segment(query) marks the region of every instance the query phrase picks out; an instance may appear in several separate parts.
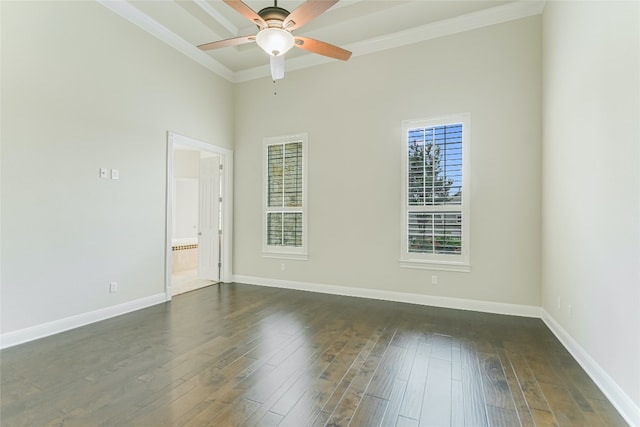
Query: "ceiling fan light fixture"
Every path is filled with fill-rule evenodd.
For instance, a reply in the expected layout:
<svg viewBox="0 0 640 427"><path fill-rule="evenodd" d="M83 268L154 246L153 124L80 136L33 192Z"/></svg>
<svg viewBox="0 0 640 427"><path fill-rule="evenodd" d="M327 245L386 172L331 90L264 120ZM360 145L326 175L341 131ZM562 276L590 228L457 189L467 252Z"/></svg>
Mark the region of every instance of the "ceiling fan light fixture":
<svg viewBox="0 0 640 427"><path fill-rule="evenodd" d="M294 36L289 32L280 28L267 28L258 32L256 36L256 43L266 52L270 55L275 56L283 55L293 47L295 42Z"/></svg>

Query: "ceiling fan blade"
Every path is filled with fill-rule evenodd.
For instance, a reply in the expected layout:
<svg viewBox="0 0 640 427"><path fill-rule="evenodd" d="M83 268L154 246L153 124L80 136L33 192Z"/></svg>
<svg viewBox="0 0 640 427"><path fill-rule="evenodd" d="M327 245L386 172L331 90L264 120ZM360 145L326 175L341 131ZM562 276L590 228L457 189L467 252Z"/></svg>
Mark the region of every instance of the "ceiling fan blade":
<svg viewBox="0 0 640 427"><path fill-rule="evenodd" d="M270 55L270 63L271 73L273 81L278 80L284 78L285 67L284 60L284 56L282 55L274 56Z"/></svg>
<svg viewBox="0 0 640 427"><path fill-rule="evenodd" d="M284 28L290 31L301 27L327 10L335 4L339 0L308 0L297 8L287 16L283 23L283 28Z"/></svg>
<svg viewBox="0 0 640 427"><path fill-rule="evenodd" d="M239 45L249 43L255 41L256 36L241 36L243 37L238 37L217 41L204 44L198 46L198 48L205 51L208 50L216 49L231 46Z"/></svg>
<svg viewBox="0 0 640 427"><path fill-rule="evenodd" d="M250 21L256 24L261 28L266 28L267 26L266 22L252 9L240 0L223 0L225 3L234 9Z"/></svg>
<svg viewBox="0 0 640 427"><path fill-rule="evenodd" d="M333 58L345 61L351 58L352 52L328 43L310 38L295 36L295 46L307 51Z"/></svg>

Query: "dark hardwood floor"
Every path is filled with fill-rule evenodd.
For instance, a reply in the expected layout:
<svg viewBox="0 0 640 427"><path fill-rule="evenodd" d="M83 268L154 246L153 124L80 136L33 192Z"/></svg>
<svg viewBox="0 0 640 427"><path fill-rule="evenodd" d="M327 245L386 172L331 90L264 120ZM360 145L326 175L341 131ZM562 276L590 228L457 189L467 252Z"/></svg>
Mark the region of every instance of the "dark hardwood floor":
<svg viewBox="0 0 640 427"><path fill-rule="evenodd" d="M174 301L1 351L1 426L52 426L398 426L622 426L626 424L606 398L540 320L236 284L212 286L175 297Z"/></svg>

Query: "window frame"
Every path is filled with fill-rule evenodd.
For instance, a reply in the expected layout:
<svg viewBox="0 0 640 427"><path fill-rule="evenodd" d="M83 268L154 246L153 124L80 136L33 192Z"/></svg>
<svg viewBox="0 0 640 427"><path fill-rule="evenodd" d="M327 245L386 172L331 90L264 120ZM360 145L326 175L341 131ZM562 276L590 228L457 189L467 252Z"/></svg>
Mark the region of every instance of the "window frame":
<svg viewBox="0 0 640 427"><path fill-rule="evenodd" d="M308 133L297 133L288 135L269 137L263 138L263 181L262 185L263 189L263 198L262 221L263 226L262 241L262 256L268 258L275 258L304 260L308 259L308 176L307 171ZM274 145L282 145L296 142L302 142L302 206L293 208L291 207L268 207L268 201L269 182L268 147ZM267 245L268 221L267 220L269 212L302 212L302 246L292 246Z"/></svg>
<svg viewBox="0 0 640 427"><path fill-rule="evenodd" d="M402 198L401 211L401 230L400 267L409 268L465 272L471 272L470 253L470 150L471 133L470 126L471 118L469 113L460 113L413 120L406 120L402 122L401 189ZM425 128L458 124L462 123L462 198L460 204L452 204L425 206L409 206L408 193L409 178L408 173L409 140L408 135L410 129ZM412 212L437 213L454 212L462 215L462 224L461 238L462 242L460 255L415 253L408 250L408 230L409 214Z"/></svg>

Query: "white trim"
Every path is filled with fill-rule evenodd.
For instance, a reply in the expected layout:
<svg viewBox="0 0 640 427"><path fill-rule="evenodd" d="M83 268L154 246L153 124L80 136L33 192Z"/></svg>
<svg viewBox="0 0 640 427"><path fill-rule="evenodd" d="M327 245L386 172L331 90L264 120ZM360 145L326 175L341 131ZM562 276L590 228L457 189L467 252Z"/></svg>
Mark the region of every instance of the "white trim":
<svg viewBox="0 0 640 427"><path fill-rule="evenodd" d="M527 17L542 14L545 2L537 0L530 1L522 0L438 21L355 43L348 46L355 56L368 54L447 36Z"/></svg>
<svg viewBox="0 0 640 427"><path fill-rule="evenodd" d="M193 0L197 5L211 17L215 20L231 33L231 34L235 36L239 34L239 28L238 28L221 14L206 1L204 0ZM213 32L214 35L218 33ZM219 38L223 38L222 37L218 35Z"/></svg>
<svg viewBox="0 0 640 427"><path fill-rule="evenodd" d="M231 81L235 81L234 73L228 68L207 54L182 38L135 7L126 1L95 0L100 4L125 19L177 50L181 53L225 79Z"/></svg>
<svg viewBox="0 0 640 427"><path fill-rule="evenodd" d="M429 270L447 271L460 272L471 272L471 265L464 263L452 263L420 260L406 259L399 260L400 266L402 268L422 269Z"/></svg>
<svg viewBox="0 0 640 427"><path fill-rule="evenodd" d="M166 165L165 202L166 200L165 227L165 270L164 274L165 280L165 297L166 301L170 301L172 297L172 283L171 279L172 273L172 250L173 244L172 240L173 232L173 178L174 174L173 161L173 145L170 134L168 131L167 136L166 155L167 160Z"/></svg>
<svg viewBox="0 0 640 427"><path fill-rule="evenodd" d="M0 348L6 348L52 335L100 321L132 312L165 302L166 298L164 292L135 300L85 313L80 314L18 330L2 334L0 337Z"/></svg>
<svg viewBox="0 0 640 427"><path fill-rule="evenodd" d="M607 373L567 331L545 310L541 307L541 318L546 325L580 365L628 423L632 426L640 426L640 408L633 401Z"/></svg>
<svg viewBox="0 0 640 427"><path fill-rule="evenodd" d="M265 258L281 259L298 260L308 260L308 254L301 254L281 253L280 253L272 251L270 252L263 252L262 255Z"/></svg>
<svg viewBox="0 0 640 427"><path fill-rule="evenodd" d="M167 301L172 298L171 292L172 234L172 203L173 157L174 145L181 145L200 151L216 154L220 156L220 163L223 169L222 178L223 211L222 216L222 265L220 278L222 282L228 283L232 281L232 260L233 252L232 247L233 225L233 151L225 148L194 139L168 130L167 135L166 203L165 244L165 288Z"/></svg>
<svg viewBox="0 0 640 427"><path fill-rule="evenodd" d="M205 142L174 132L168 130L167 134L169 138L172 138L172 142L176 144L189 146L197 151L205 151L222 155L227 155L232 154L232 150L219 146Z"/></svg>
<svg viewBox="0 0 640 427"><path fill-rule="evenodd" d="M304 260L308 259L308 226L309 222L308 215L308 140L308 133L303 132L294 134L263 138L263 194L262 217L263 230L262 239L262 253L263 257L274 258ZM302 206L293 208L267 208L268 190L268 147L272 145L282 145L294 142L302 142ZM272 211L270 210L287 212L288 210L302 213L302 247L280 246L267 245L267 213Z"/></svg>
<svg viewBox="0 0 640 427"><path fill-rule="evenodd" d="M430 306L508 315L539 318L541 313L540 307L534 306L474 300L390 291L356 287L341 286L304 282L283 280L241 275L234 275L234 282L263 286L298 290L329 294L398 302Z"/></svg>
<svg viewBox="0 0 640 427"><path fill-rule="evenodd" d="M401 222L400 235L401 239L400 256L400 267L405 268L411 268L465 272L471 272L471 255L470 206L471 146L471 113L455 113L418 119L406 120L402 121L401 147L402 151L401 160ZM408 130L415 128L427 128L461 123L463 128L462 143L462 200L460 205L408 206ZM462 215L461 253L457 255L423 254L408 251L408 213L419 211L429 213L457 211Z"/></svg>

